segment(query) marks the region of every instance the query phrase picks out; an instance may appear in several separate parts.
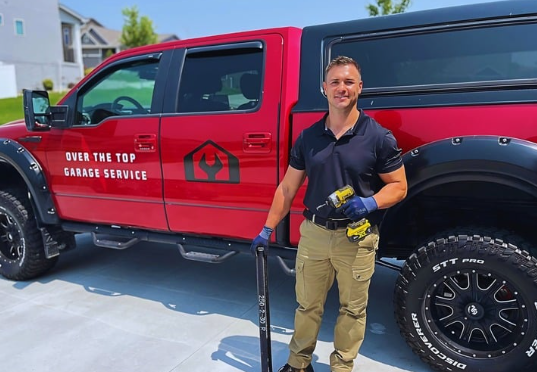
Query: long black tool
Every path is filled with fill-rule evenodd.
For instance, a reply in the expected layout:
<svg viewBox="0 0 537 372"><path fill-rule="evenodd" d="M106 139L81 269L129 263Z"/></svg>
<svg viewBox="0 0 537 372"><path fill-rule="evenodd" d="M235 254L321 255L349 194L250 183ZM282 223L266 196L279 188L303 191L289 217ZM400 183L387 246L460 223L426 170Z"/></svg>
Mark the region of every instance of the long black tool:
<svg viewBox="0 0 537 372"><path fill-rule="evenodd" d="M257 282L258 299L259 309L260 350L261 358L261 372L272 372L271 338L270 333L269 293L268 280L267 254L263 246L256 247L256 260Z"/></svg>

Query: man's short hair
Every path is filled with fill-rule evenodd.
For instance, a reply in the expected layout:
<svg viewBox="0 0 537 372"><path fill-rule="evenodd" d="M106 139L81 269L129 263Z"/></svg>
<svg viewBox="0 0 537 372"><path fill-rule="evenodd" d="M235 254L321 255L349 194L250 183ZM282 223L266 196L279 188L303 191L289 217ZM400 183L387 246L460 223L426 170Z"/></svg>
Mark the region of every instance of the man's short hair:
<svg viewBox="0 0 537 372"><path fill-rule="evenodd" d="M353 58L345 56L339 56L330 61L325 70L325 76L328 74L329 70L333 68L335 66L349 65L354 65L360 74L361 76L361 69L359 65Z"/></svg>

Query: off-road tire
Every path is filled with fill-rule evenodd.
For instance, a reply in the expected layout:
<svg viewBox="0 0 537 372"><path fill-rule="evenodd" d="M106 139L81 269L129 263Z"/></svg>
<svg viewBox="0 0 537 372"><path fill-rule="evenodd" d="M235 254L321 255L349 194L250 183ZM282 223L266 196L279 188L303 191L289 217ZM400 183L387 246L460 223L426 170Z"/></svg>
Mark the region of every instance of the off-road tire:
<svg viewBox="0 0 537 372"><path fill-rule="evenodd" d="M0 191L0 274L6 278L19 281L31 279L39 276L50 269L56 264L58 257L47 259L45 255L42 236L37 226L33 210L27 199L15 190L7 190L5 191Z"/></svg>
<svg viewBox="0 0 537 372"><path fill-rule="evenodd" d="M448 232L439 235L429 243L421 247L409 257L402 269L396 283L394 299L395 316L403 337L415 353L427 364L438 371L521 371L537 364L537 260L515 246L496 237L457 235Z"/></svg>

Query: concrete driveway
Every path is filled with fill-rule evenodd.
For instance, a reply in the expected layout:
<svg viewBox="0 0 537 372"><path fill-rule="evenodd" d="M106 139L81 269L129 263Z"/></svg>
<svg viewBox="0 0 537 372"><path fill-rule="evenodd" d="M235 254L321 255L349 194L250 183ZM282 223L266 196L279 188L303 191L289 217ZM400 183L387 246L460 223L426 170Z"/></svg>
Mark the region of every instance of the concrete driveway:
<svg viewBox="0 0 537 372"><path fill-rule="evenodd" d="M125 251L108 250L94 246L88 234L77 237L79 245L77 250L63 254L58 265L45 276L33 281L16 282L0 279L0 371L35 372L139 372L164 372L231 371L260 372L256 292L255 259L245 254L236 256L224 263L216 265L183 260L174 246L149 243L141 243ZM366 339L354 370L379 372L398 371L426 372L430 370L410 350L401 337L393 318L392 295L397 273L378 266L372 283ZM269 261L273 362L275 371L286 362L288 342L293 331L294 295L294 278L285 275L274 259ZM329 355L332 350L332 335L337 313L337 294L334 287L328 298L325 316L313 362L315 372L329 372Z"/></svg>

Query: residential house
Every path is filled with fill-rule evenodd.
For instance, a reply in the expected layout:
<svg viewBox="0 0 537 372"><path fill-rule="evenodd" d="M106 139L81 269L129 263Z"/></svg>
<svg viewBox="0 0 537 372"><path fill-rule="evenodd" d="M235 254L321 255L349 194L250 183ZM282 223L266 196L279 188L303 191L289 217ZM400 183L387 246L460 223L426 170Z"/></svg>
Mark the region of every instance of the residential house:
<svg viewBox="0 0 537 372"><path fill-rule="evenodd" d="M0 4L0 67L0 81L5 83L0 84L0 97L14 96L24 89L43 89L43 79L50 79L54 82L54 90L64 90L72 83L78 82L83 76L83 69L81 49L80 27L84 22L83 18L68 8L59 4L58 0L3 0Z"/></svg>
<svg viewBox="0 0 537 372"><path fill-rule="evenodd" d="M90 17L82 27L81 31L82 35L82 51L83 63L85 68L94 68L111 55L118 52L123 48L120 41L122 32L120 31L106 28L96 20ZM180 39L174 34L158 34L158 42L174 41Z"/></svg>
<svg viewBox="0 0 537 372"><path fill-rule="evenodd" d="M43 89L43 79L53 80L54 90L63 91L75 84L84 76L84 69L96 66L109 56L121 50L121 31L107 29L94 19L87 19L76 12L55 0L1 0L0 5L0 98L14 97L24 89ZM180 40L175 34L158 35L158 42Z"/></svg>

